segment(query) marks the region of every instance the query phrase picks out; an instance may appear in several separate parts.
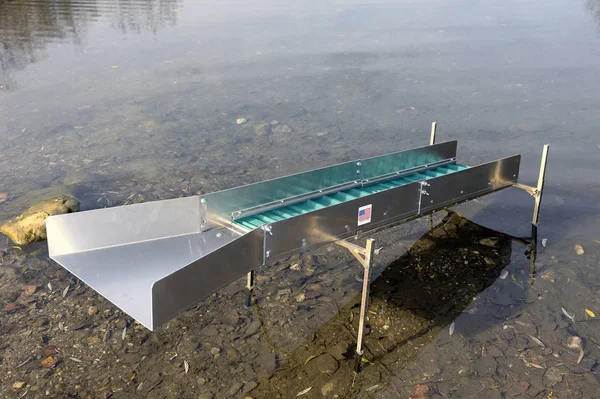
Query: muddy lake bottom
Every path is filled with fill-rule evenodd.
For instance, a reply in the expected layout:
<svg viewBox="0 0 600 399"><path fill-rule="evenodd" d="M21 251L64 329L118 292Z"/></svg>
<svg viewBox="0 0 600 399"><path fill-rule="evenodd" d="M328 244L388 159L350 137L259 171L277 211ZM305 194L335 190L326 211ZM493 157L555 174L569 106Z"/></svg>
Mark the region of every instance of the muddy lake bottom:
<svg viewBox="0 0 600 399"><path fill-rule="evenodd" d="M506 398L600 398L598 368L600 332L597 319L584 310L600 311L600 305L593 287L598 287L598 250L564 261L557 256L568 248L540 246L533 280L524 243L504 234L480 226L455 213L437 213L433 230L428 231L426 217L374 235L379 251L372 283L365 350L360 374L354 373L356 333L360 306L361 267L343 248L331 245L258 269L256 290L251 297L240 279L152 333L48 259L44 242L23 250L6 245L0 260L0 290L3 309L0 314L0 372L4 377L0 389L1 397L160 398L284 398L293 397L316 398L460 398L467 397Z"/></svg>

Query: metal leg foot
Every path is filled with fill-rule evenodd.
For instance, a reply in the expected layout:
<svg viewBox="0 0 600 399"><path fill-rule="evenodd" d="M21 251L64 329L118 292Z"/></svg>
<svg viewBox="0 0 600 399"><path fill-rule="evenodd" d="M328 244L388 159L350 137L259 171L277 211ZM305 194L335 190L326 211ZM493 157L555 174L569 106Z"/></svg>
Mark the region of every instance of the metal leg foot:
<svg viewBox="0 0 600 399"><path fill-rule="evenodd" d="M536 267L535 263L537 255L537 245L538 241L537 226L532 223L532 232L530 244L529 258L530 264L530 268L529 285L533 285L535 279L536 271Z"/></svg>
<svg viewBox="0 0 600 399"><path fill-rule="evenodd" d="M362 367L362 353L356 353L355 356L354 370L357 374L358 373L361 371Z"/></svg>

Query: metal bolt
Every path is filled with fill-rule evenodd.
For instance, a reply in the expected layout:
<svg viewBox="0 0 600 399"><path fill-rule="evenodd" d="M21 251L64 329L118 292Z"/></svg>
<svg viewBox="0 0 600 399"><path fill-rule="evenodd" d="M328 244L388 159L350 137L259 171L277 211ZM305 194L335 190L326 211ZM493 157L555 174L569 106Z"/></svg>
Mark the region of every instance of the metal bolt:
<svg viewBox="0 0 600 399"><path fill-rule="evenodd" d="M219 238L223 235L222 234L221 232L217 232L216 235L217 238Z"/></svg>
<svg viewBox="0 0 600 399"><path fill-rule="evenodd" d="M202 198L201 201L202 204L206 204L206 199L204 198Z"/></svg>
<svg viewBox="0 0 600 399"><path fill-rule="evenodd" d="M464 192L462 189L460 193L463 194Z"/></svg>
<svg viewBox="0 0 600 399"><path fill-rule="evenodd" d="M360 161L356 163L357 166L361 166L362 164Z"/></svg>
<svg viewBox="0 0 600 399"><path fill-rule="evenodd" d="M360 170L357 170L356 173L359 174L360 174Z"/></svg>
<svg viewBox="0 0 600 399"><path fill-rule="evenodd" d="M266 251L265 255L267 256L265 257L269 257L270 255L270 251Z"/></svg>

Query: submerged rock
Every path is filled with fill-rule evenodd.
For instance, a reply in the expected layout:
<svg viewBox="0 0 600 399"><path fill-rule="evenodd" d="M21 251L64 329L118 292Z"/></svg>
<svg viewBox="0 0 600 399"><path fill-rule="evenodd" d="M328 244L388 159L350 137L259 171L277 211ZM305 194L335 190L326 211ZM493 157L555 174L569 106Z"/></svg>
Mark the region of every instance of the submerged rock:
<svg viewBox="0 0 600 399"><path fill-rule="evenodd" d="M264 123L254 126L254 128L255 134L258 136L262 136L270 134L271 130L271 125L268 123Z"/></svg>
<svg viewBox="0 0 600 399"><path fill-rule="evenodd" d="M50 216L55 215L76 212L79 210L79 201L72 197L66 196L62 196L43 201L31 207L18 217L7 222L0 227L0 231L11 239L16 245L26 245L33 242L45 240L47 238L46 231L46 218Z"/></svg>
<svg viewBox="0 0 600 399"><path fill-rule="evenodd" d="M276 133L292 133L293 131L294 130L290 127L286 125L278 125L274 127L273 130Z"/></svg>

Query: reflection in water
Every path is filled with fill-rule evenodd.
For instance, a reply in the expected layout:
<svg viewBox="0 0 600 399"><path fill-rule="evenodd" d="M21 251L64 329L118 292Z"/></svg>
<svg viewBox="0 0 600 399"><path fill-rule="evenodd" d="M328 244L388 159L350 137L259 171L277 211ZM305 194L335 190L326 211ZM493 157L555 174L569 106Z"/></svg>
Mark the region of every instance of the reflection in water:
<svg viewBox="0 0 600 399"><path fill-rule="evenodd" d="M20 70L44 58L47 45L52 42L69 40L78 46L82 43L92 21L104 20L124 34L133 32L138 33L145 31L155 33L165 26L176 24L178 7L181 0L96 1L88 0L81 2L66 0L39 0L31 2L11 1L0 1L0 83L7 89L15 89L15 84L10 71Z"/></svg>
<svg viewBox="0 0 600 399"><path fill-rule="evenodd" d="M587 8L590 13L595 20L600 24L600 0L587 0Z"/></svg>

